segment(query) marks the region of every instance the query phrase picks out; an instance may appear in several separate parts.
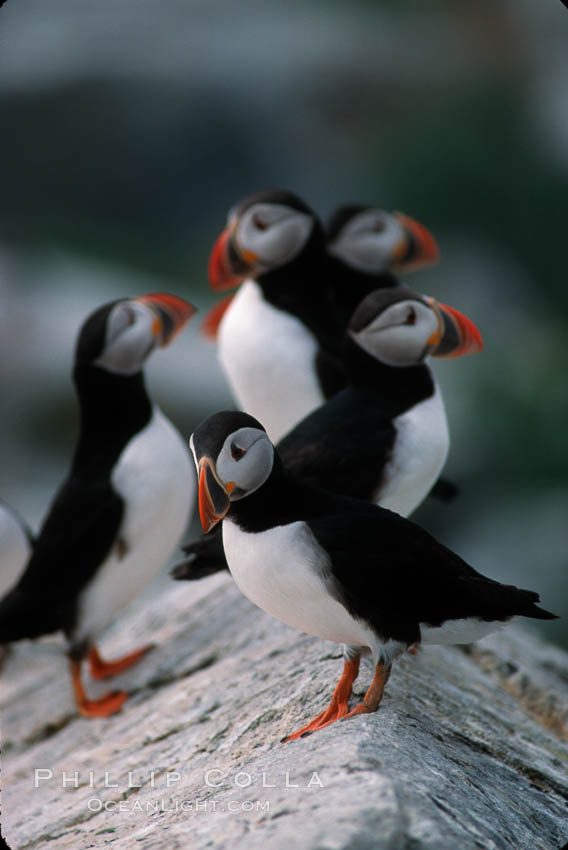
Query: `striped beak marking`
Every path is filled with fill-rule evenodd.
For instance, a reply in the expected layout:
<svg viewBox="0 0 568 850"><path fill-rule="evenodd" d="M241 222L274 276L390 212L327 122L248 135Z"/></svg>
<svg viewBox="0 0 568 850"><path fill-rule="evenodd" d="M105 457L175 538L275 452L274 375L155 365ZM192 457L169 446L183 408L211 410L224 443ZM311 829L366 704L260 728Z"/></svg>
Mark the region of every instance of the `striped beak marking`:
<svg viewBox="0 0 568 850"><path fill-rule="evenodd" d="M153 330L154 335L159 338L159 347L164 347L170 344L175 337L197 310L190 302L170 293L153 293L139 297L134 300L151 308L156 317L154 321Z"/></svg>
<svg viewBox="0 0 568 850"><path fill-rule="evenodd" d="M209 457L202 457L199 462L198 469L198 499L200 519L204 533L208 532L225 517L230 507L229 493L233 490L235 485L231 481L226 485L222 484L216 474L214 462Z"/></svg>
<svg viewBox="0 0 568 850"><path fill-rule="evenodd" d="M415 270L436 263L439 258L439 249L434 237L426 227L414 219L402 213L398 212L393 214L404 229L405 237L395 248L392 267L396 271L404 271Z"/></svg>
<svg viewBox="0 0 568 850"><path fill-rule="evenodd" d="M427 301L434 311L438 319L438 328L430 337L427 344L432 356L444 358L456 357L468 354L478 353L483 350L483 341L480 333L475 324L462 313L427 296Z"/></svg>

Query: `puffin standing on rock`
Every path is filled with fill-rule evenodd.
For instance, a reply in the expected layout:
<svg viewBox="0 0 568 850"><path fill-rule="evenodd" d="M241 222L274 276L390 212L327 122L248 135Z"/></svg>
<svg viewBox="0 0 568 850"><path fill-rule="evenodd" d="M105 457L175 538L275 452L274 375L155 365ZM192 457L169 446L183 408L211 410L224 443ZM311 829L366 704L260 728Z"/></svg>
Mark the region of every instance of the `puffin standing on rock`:
<svg viewBox="0 0 568 850"><path fill-rule="evenodd" d="M282 740L288 741L327 726L338 719L374 712L379 706L393 661L413 644L450 644L474 641L502 627L515 616L552 620L556 616L538 607L538 594L496 582L482 575L412 522L390 511L362 501L340 497L290 477L262 425L248 414L222 411L208 418L193 432L190 442L198 472L199 511L205 533L223 519L223 543L229 567L240 590L253 602L278 619L310 635L356 647L372 656L376 672L362 702L349 712L348 699L359 668L359 659L345 660L343 673L326 710L305 726Z"/></svg>
<svg viewBox="0 0 568 850"><path fill-rule="evenodd" d="M175 295L160 293L115 301L102 307L89 316L81 329L76 347L73 377L80 406L80 431L69 474L59 490L40 531L24 573L14 588L0 602L0 644L62 630L67 637L74 694L78 710L85 716L106 717L118 711L128 696L125 692L112 692L94 701L87 697L81 681L81 662L87 657L94 678L107 678L129 668L152 647L147 646L113 662L103 661L93 642L120 609L133 599L154 577L173 552L188 523L194 500L190 454L179 433L147 396L142 369L146 359L156 347L167 346L196 310L191 304Z"/></svg>
<svg viewBox="0 0 568 850"><path fill-rule="evenodd" d="M375 231L369 231L369 211L351 232L349 218L333 237L331 253L326 248L322 226L314 212L300 198L288 192L269 190L248 197L230 211L227 227L216 241L210 258L209 275L212 288L218 292L241 285L237 294L215 306L206 319L206 332L217 336L219 361L239 406L262 419L275 442L295 424L345 385L345 378L337 359L338 347L349 318L358 301L373 288L396 285L396 279L384 273L392 266L399 270L432 262L438 257L434 240L427 230L408 217L372 210ZM356 264L362 254L367 258L366 272L348 272L344 262L353 253ZM385 233L379 231L377 220L388 222ZM356 275L359 280L357 289L350 278Z"/></svg>

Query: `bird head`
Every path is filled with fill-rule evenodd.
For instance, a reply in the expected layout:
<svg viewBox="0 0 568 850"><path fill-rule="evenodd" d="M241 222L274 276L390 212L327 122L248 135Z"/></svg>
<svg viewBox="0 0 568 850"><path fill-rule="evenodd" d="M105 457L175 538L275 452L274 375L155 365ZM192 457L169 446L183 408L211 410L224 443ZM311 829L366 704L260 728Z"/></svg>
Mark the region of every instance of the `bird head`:
<svg viewBox="0 0 568 850"><path fill-rule="evenodd" d="M400 273L418 269L437 262L439 255L437 243L428 228L403 213L386 211L378 208L361 206L342 206L333 213L327 228L327 250L329 254L354 270L370 275L383 275L389 272Z"/></svg>
<svg viewBox="0 0 568 850"><path fill-rule="evenodd" d="M320 226L316 216L301 199L289 192L273 190L269 190L249 196L230 210L226 227L215 242L209 259L209 279L212 288L217 291L234 288L247 278L254 278L286 265L298 257L308 244L315 231L319 232Z"/></svg>
<svg viewBox="0 0 568 850"><path fill-rule="evenodd" d="M192 304L177 296L166 293L155 293L123 299L105 304L90 315L82 326L76 346L75 359L76 366L91 365L115 374L126 376L135 374L140 371L148 355L157 347L166 347L196 311Z"/></svg>
<svg viewBox="0 0 568 850"><path fill-rule="evenodd" d="M197 469L199 510L203 531L208 532L228 513L231 503L247 496L259 489L269 477L274 463L274 448L264 428L258 421L248 414L230 411L222 411L209 417L196 428L189 441Z"/></svg>
<svg viewBox="0 0 568 850"><path fill-rule="evenodd" d="M456 357L481 351L483 346L481 335L476 326L462 313L427 296L422 295L404 287L393 289L379 289L366 296L356 309L349 323L348 335L357 345L378 360L388 365L402 367L414 365L421 362L429 355L437 357Z"/></svg>

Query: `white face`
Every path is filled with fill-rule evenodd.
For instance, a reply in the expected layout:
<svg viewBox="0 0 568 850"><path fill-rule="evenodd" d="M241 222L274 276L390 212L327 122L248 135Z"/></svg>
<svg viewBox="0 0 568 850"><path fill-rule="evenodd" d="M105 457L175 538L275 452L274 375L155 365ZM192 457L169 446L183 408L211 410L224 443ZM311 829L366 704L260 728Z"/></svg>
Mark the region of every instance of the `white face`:
<svg viewBox="0 0 568 850"><path fill-rule="evenodd" d="M224 486L231 482L235 485L230 494L231 501L235 501L250 494L259 488L269 477L274 461L274 450L269 438L265 432L255 428L245 427L234 432L227 437L216 462L217 476Z"/></svg>
<svg viewBox="0 0 568 850"><path fill-rule="evenodd" d="M405 367L421 362L428 354L433 340L439 341L439 320L433 309L420 301L406 300L397 302L383 310L362 330L355 332L350 330L349 333L359 346L375 358L390 366Z"/></svg>
<svg viewBox="0 0 568 850"><path fill-rule="evenodd" d="M157 317L155 312L148 306L134 300L116 303L107 318L104 350L94 363L112 373L123 375L132 375L140 370L145 359L159 341L156 327Z"/></svg>
<svg viewBox="0 0 568 850"><path fill-rule="evenodd" d="M234 235L234 240L244 260L248 260L247 254L254 257L253 261L267 268L275 268L286 264L299 254L307 242L314 226L314 220L310 215L293 209L284 205L267 203L258 203L253 205L244 212L238 221Z"/></svg>
<svg viewBox="0 0 568 850"><path fill-rule="evenodd" d="M333 242L329 243L327 247L328 252L343 261L346 265L369 274L378 274L388 270L406 246L406 234L401 222L393 215L378 209L370 209L357 214L347 222Z"/></svg>

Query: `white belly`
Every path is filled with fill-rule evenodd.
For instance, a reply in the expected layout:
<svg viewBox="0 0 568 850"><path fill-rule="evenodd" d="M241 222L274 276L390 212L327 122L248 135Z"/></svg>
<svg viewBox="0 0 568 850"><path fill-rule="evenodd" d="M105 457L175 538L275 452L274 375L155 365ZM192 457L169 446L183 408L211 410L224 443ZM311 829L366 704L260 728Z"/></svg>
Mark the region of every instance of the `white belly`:
<svg viewBox="0 0 568 850"><path fill-rule="evenodd" d="M272 307L263 297L260 287L254 281L245 281L221 321L218 336L218 355L222 368L237 402L242 409L257 418L265 427L272 441L276 442L300 420L323 403L324 399L313 368L318 344L305 326L290 314Z"/></svg>
<svg viewBox="0 0 568 850"><path fill-rule="evenodd" d="M31 552L31 546L27 536L16 517L7 509L0 505L0 596L12 588L23 573Z"/></svg>
<svg viewBox="0 0 568 850"><path fill-rule="evenodd" d="M118 538L125 543L126 550L123 554L115 545L92 581L79 597L78 616L73 636L74 642L93 637L110 621L115 613L133 599L154 577L174 551L187 526L195 500L194 466L188 448L179 433L158 409L154 408L151 421L125 448L112 475L112 486L125 500L125 510Z"/></svg>
<svg viewBox="0 0 568 850"><path fill-rule="evenodd" d="M331 596L325 584L326 555L305 523L298 522L276 527L261 533L246 533L228 518L223 521L223 541L229 568L238 587L251 601L276 618L295 628L319 638L361 646L375 647L377 638L365 624L354 619L340 603Z"/></svg>
<svg viewBox="0 0 568 850"><path fill-rule="evenodd" d="M393 455L385 469L384 484L374 500L381 506L396 512L403 516L408 516L424 499L438 478L446 460L449 448L449 431L443 402L439 388L436 382L434 395L407 411L395 420L397 435Z"/></svg>

